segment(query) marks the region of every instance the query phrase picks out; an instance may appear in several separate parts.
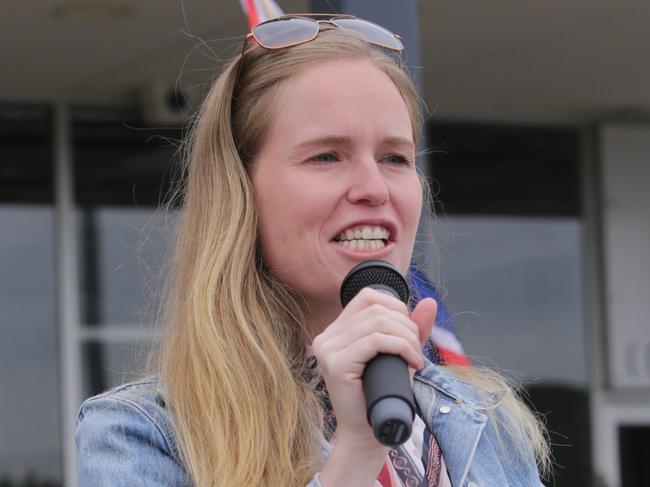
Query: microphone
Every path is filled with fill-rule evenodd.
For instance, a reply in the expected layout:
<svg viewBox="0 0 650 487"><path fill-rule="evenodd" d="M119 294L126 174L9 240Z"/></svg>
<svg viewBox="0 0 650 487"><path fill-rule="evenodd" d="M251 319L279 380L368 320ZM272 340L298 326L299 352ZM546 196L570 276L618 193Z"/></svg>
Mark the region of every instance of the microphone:
<svg viewBox="0 0 650 487"><path fill-rule="evenodd" d="M400 356L380 353L366 364L362 378L368 421L377 440L387 446L396 446L402 444L410 437L415 413L415 403L410 383L407 363ZM390 264L381 260L367 260L354 267L345 278L341 286L340 295L341 302L344 307L362 288L369 287L393 296L408 305L409 289L405 278Z"/></svg>

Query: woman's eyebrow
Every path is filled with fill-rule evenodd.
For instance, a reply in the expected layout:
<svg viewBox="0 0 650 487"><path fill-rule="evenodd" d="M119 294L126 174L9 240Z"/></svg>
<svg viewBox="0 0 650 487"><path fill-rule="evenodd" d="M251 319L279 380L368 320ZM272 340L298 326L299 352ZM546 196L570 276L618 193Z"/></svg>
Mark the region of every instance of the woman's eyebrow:
<svg viewBox="0 0 650 487"><path fill-rule="evenodd" d="M413 143L412 139L404 137L398 136L388 136L383 139L384 143L388 145L407 145L411 148L415 148L415 144Z"/></svg>
<svg viewBox="0 0 650 487"><path fill-rule="evenodd" d="M307 148L312 146L321 145L351 145L352 141L351 137L343 135L331 135L329 136L324 136L318 137L304 141L300 143L295 146L296 149L300 149Z"/></svg>
<svg viewBox="0 0 650 487"><path fill-rule="evenodd" d="M300 143L295 146L296 150L318 145L352 145L352 138L344 135L331 135L329 136L318 137L311 139L309 139ZM388 145L407 145L411 147L415 146L412 140L409 138L398 136L385 136L382 142Z"/></svg>

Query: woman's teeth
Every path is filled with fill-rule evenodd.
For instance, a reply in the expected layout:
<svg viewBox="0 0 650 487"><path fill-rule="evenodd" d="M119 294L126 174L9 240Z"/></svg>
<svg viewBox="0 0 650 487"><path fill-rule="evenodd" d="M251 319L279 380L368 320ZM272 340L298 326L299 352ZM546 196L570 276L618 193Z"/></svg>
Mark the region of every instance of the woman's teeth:
<svg viewBox="0 0 650 487"><path fill-rule="evenodd" d="M390 237L390 233L386 228L379 226L361 226L348 229L340 233L336 239L343 247L352 250L376 250L385 247L387 241Z"/></svg>
<svg viewBox="0 0 650 487"><path fill-rule="evenodd" d="M385 242L382 240L358 240L355 239L351 240L347 240L338 242L344 247L351 250L376 250L385 247Z"/></svg>

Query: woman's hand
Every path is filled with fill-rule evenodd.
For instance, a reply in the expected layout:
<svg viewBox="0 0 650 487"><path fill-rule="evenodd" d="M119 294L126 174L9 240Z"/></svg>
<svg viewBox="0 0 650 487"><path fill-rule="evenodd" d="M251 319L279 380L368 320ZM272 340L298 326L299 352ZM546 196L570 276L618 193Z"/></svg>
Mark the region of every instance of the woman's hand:
<svg viewBox="0 0 650 487"><path fill-rule="evenodd" d="M346 445L355 451L385 456L387 449L376 440L366 418L366 409L361 380L366 363L379 353L399 355L414 369L423 367L422 347L433 326L438 305L431 297L420 301L410 317L406 305L394 297L367 287L351 300L335 321L313 340L313 351L323 375L337 420L336 447Z"/></svg>

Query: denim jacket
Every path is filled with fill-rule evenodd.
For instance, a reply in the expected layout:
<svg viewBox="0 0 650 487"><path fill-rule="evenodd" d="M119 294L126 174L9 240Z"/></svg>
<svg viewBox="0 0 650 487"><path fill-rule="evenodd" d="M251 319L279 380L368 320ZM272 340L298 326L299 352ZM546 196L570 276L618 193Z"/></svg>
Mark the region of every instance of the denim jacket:
<svg viewBox="0 0 650 487"><path fill-rule="evenodd" d="M80 487L188 487L192 484L180 459L179 448L173 433L171 421L156 377L121 386L87 400L81 405L76 432L79 483ZM488 421L487 409L493 409L496 415L504 415L497 396L486 399L471 385L458 379L444 368L429 363L414 376L413 388L420 415L436 438L441 449L453 487L542 487L532 451L528 445L514 445L505 432L496 430L493 422ZM330 445L322 438L321 462L325 463L330 451ZM306 487L321 487L318 473Z"/></svg>

